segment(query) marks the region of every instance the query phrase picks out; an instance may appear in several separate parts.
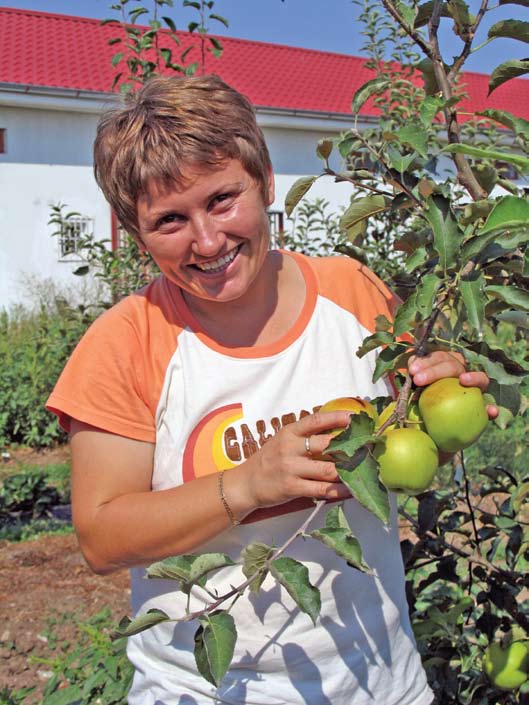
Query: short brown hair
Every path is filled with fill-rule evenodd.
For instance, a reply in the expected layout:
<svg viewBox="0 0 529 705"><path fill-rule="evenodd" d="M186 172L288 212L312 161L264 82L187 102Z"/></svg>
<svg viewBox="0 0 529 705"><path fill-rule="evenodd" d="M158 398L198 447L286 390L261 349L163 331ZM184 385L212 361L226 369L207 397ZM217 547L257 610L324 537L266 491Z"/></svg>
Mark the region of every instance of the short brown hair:
<svg viewBox="0 0 529 705"><path fill-rule="evenodd" d="M134 237L138 238L137 202L140 195L145 192L150 182L155 181L167 187L183 178L183 170L190 165L220 166L226 159L239 159L246 171L259 183L265 201L271 167L270 158L261 129L257 125L255 113L248 99L214 75L198 77L156 77L147 82L139 91L128 98L125 105L107 111L100 120L94 146L94 167L96 180L124 228Z"/></svg>

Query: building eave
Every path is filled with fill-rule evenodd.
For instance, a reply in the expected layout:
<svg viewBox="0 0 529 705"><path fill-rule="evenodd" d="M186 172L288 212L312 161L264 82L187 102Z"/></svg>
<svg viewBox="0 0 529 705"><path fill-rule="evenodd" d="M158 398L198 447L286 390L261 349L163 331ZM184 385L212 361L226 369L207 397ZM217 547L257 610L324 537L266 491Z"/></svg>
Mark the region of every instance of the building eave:
<svg viewBox="0 0 529 705"><path fill-rule="evenodd" d="M117 104L120 95L109 92L99 92L64 88L0 82L0 107L13 107L33 109L98 114L104 110ZM263 128L281 128L322 132L342 132L352 126L353 115L261 106L255 106L259 125ZM376 122L376 118L362 115L360 127Z"/></svg>

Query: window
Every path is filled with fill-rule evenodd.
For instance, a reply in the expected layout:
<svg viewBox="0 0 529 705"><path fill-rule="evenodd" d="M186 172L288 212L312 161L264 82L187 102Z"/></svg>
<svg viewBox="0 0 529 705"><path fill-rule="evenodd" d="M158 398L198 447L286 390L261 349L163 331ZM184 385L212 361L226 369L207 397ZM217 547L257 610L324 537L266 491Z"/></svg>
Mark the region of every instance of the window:
<svg viewBox="0 0 529 705"><path fill-rule="evenodd" d="M61 222L61 224L58 241L59 241L59 261L63 261L82 260L82 243L84 238L93 233L93 229L94 219L79 215L73 215Z"/></svg>
<svg viewBox="0 0 529 705"><path fill-rule="evenodd" d="M284 241L283 237L284 229L284 212L269 210L268 214L270 226L271 240L270 245L272 249L284 247Z"/></svg>
<svg viewBox="0 0 529 705"><path fill-rule="evenodd" d="M4 128L0 128L0 154L2 154L6 153L6 129Z"/></svg>

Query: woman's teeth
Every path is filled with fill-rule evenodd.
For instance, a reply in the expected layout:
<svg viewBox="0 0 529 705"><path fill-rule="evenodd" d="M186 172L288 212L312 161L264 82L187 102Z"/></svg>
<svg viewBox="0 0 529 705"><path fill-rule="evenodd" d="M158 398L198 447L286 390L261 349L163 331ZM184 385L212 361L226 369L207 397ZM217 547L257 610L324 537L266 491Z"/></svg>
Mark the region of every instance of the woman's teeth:
<svg viewBox="0 0 529 705"><path fill-rule="evenodd" d="M228 266L235 258L238 252L239 248L235 248L226 254L213 261L204 263L196 264L196 265L201 271L205 271L214 273L222 270Z"/></svg>

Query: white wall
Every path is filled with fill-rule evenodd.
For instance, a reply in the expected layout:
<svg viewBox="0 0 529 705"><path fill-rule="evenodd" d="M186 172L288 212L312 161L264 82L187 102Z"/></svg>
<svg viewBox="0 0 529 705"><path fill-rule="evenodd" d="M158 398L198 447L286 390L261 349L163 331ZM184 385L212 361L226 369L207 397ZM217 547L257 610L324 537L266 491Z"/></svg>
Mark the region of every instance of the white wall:
<svg viewBox="0 0 529 705"><path fill-rule="evenodd" d="M6 307L21 300L23 289L21 282L25 275L32 273L40 278L52 277L59 283L69 284L77 280L72 273L79 265L79 261L59 262L57 239L50 236L55 227L47 225L50 215L51 205L61 202L66 203L70 208L94 219L95 232L102 238L110 238L110 210L94 180L91 167L35 164L0 164L0 307Z"/></svg>
<svg viewBox="0 0 529 705"><path fill-rule="evenodd" d="M7 130L7 153L0 155L0 309L22 301L25 289L20 282L31 274L43 279L51 277L59 284L77 284L80 280L71 273L79 266L79 262L59 262L57 240L51 237L53 227L47 225L52 205L59 203L67 204L68 208L94 219L94 233L103 239L110 238L110 210L96 184L92 172L92 147L98 116L88 113L0 106L0 127ZM284 210L284 198L291 184L302 175L321 173L322 163L315 155L316 142L326 135L320 131L306 129L294 130L281 127L265 127L264 131L270 151L276 176L276 198L273 209ZM329 212L338 211L340 206L348 203L351 191L347 185L334 183L329 177L318 180L309 193L308 198L325 197L330 203Z"/></svg>

